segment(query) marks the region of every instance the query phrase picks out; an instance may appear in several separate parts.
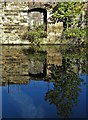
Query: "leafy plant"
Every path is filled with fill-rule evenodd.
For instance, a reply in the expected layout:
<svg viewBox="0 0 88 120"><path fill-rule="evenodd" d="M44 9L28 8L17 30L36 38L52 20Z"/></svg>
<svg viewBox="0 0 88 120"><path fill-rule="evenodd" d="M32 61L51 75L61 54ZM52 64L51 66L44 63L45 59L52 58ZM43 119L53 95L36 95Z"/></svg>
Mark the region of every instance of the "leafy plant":
<svg viewBox="0 0 88 120"><path fill-rule="evenodd" d="M84 39L86 36L86 30L81 28L68 28L70 29L66 29L64 32L64 36L67 38L80 38Z"/></svg>
<svg viewBox="0 0 88 120"><path fill-rule="evenodd" d="M47 36L47 32L45 31L44 30L44 25L41 25L37 27L33 30L28 29L30 30L28 31L26 31L21 37L24 41L25 39L29 41L30 42L32 43L30 44L38 44L36 45L40 44L41 38L43 38Z"/></svg>
<svg viewBox="0 0 88 120"><path fill-rule="evenodd" d="M54 23L59 21L63 22L64 28L70 27L71 25L76 24L77 19L76 21L77 16L81 14L83 10L84 6L84 3L80 2L58 2L53 5L52 6L52 13L51 11L52 17L51 15L50 20L54 22Z"/></svg>

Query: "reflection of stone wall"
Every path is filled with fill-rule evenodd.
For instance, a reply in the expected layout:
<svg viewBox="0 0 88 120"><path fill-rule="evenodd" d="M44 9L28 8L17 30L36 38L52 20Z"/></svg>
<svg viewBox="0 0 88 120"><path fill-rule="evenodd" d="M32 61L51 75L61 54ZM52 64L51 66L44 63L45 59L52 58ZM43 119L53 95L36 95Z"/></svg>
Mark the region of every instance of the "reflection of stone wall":
<svg viewBox="0 0 88 120"><path fill-rule="evenodd" d="M29 72L33 74L43 73L43 62L41 62L37 60L31 59L29 62Z"/></svg>
<svg viewBox="0 0 88 120"><path fill-rule="evenodd" d="M7 84L9 80L9 83L24 84L28 83L28 78L29 80L28 73L28 60L26 56L17 48L13 48L3 47L2 52L2 60L1 65L2 63L2 83L5 84L3 83Z"/></svg>
<svg viewBox="0 0 88 120"><path fill-rule="evenodd" d="M18 46L19 47L14 46L10 47L12 46L7 47L9 46L3 46L2 51L2 60L0 60L0 65L2 65L2 70L1 68L2 74L2 81L3 85L10 83L17 84L27 84L29 80L29 72L32 73L36 74L41 73L42 73L43 69L43 61L38 61L40 60L35 59L35 57L32 58L33 55L30 52L29 55L25 55L23 51L22 52L22 47Z"/></svg>
<svg viewBox="0 0 88 120"><path fill-rule="evenodd" d="M56 49L58 48L52 47L48 47L47 50L47 64L61 65L62 63L62 57L61 53Z"/></svg>
<svg viewBox="0 0 88 120"><path fill-rule="evenodd" d="M52 53L54 54L50 53L52 54L49 53L47 56L47 62L48 64L61 65L62 61L62 58L60 53L56 54L58 53Z"/></svg>
<svg viewBox="0 0 88 120"><path fill-rule="evenodd" d="M48 48L47 51L47 75L49 76L51 72L49 68L50 66L50 65L54 64L55 65L59 65L57 66L62 65L62 56L60 52L59 53L55 47L51 47L53 48Z"/></svg>
<svg viewBox="0 0 88 120"><path fill-rule="evenodd" d="M44 68L42 67L44 67L46 56L47 58L47 65L51 64L60 65L61 65L62 61L62 57L61 57L60 53L58 53L57 49L53 48L48 48L50 47L45 48L47 52L47 57L46 54L40 53L35 54L29 53L26 55L24 53L22 49L23 48L24 50L24 47L20 46L2 46L2 55L1 53L2 60L0 60L0 66L2 66L2 68L0 69L2 72L2 81L3 85L6 84L10 83L17 84L27 84L29 80L29 78L30 78L28 74L29 72L33 74L36 74L43 73ZM25 50L27 47L26 45L26 47ZM49 72L48 70L47 73Z"/></svg>
<svg viewBox="0 0 88 120"><path fill-rule="evenodd" d="M0 86L2 84L1 80L2 74L2 63L1 65L2 61L2 46L0 46Z"/></svg>

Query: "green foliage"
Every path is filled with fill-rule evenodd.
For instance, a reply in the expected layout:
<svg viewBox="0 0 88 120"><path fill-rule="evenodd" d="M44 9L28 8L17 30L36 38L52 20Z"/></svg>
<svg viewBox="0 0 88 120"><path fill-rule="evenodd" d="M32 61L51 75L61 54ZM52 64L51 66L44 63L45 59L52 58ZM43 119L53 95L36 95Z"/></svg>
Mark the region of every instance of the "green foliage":
<svg viewBox="0 0 88 120"><path fill-rule="evenodd" d="M48 34L44 31L39 31L39 37L41 38L45 38L47 35Z"/></svg>
<svg viewBox="0 0 88 120"><path fill-rule="evenodd" d="M41 38L43 38L47 36L47 32L45 31L44 30L44 25L41 25L37 27L33 30L30 30L30 27L28 32L27 30L21 37L24 41L25 39L32 43L33 44L39 44L41 40Z"/></svg>
<svg viewBox="0 0 88 120"><path fill-rule="evenodd" d="M37 32L31 31L30 32L28 31L26 32L22 35L22 39L25 40L25 39L29 40L29 42L33 43L35 39L36 41L37 37L39 37Z"/></svg>
<svg viewBox="0 0 88 120"><path fill-rule="evenodd" d="M36 29L34 30L43 31L45 30L45 25L43 24L40 25L34 28Z"/></svg>
<svg viewBox="0 0 88 120"><path fill-rule="evenodd" d="M64 32L64 36L67 38L80 38L85 39L86 35L86 30L81 28L68 28L70 29L66 29Z"/></svg>
<svg viewBox="0 0 88 120"><path fill-rule="evenodd" d="M64 23L64 28L69 27L73 24L75 23L75 19L77 16L78 15L81 13L84 7L84 4L80 2L59 2L55 3L52 7L52 15L50 19L55 23L56 22L60 21Z"/></svg>

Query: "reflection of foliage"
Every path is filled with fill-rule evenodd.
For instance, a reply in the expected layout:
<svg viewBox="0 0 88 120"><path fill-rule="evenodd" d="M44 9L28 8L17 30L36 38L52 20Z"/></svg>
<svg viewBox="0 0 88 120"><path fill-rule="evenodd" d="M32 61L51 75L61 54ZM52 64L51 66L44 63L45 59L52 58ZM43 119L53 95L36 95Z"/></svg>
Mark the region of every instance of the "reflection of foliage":
<svg viewBox="0 0 88 120"><path fill-rule="evenodd" d="M51 78L52 78L54 82L54 86L53 90L48 91L46 94L45 99L48 100L49 100L50 104L55 104L59 114L63 117L65 117L63 118L69 117L70 114L72 110L74 104L77 105L78 99L77 101L79 94L80 91L81 93L81 82L79 77L78 74L76 74L73 70L72 63L71 65L72 61L69 59L67 59L63 58L62 62L62 66L58 66L52 65L50 69L51 69Z"/></svg>
<svg viewBox="0 0 88 120"><path fill-rule="evenodd" d="M29 59L34 59L36 61L44 62L46 58L47 52L42 50L38 50L40 49L33 47L35 48L31 47L27 49L23 49L24 54L27 56L28 56Z"/></svg>
<svg viewBox="0 0 88 120"><path fill-rule="evenodd" d="M71 61L72 59L72 64L78 67L79 65L79 71L78 72L82 71L80 72L85 73L87 72L86 66L87 62L86 58L87 60L87 56L86 52L87 54L87 50L84 44L84 47L80 46L76 46L70 45L71 46L68 45L66 46L60 46L60 51L63 56L66 57L70 58Z"/></svg>

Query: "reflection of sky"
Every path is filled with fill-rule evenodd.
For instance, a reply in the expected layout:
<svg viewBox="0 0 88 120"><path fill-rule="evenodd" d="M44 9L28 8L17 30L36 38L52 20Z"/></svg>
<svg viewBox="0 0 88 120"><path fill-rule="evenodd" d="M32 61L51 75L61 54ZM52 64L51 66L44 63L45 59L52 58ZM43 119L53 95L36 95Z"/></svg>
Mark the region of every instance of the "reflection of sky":
<svg viewBox="0 0 88 120"><path fill-rule="evenodd" d="M48 82L40 81L32 81L34 80L30 81L28 85L10 85L9 89L10 91L8 95L8 87L3 87L3 117L9 118L8 117L26 118L42 118L49 117L54 118L52 117L57 117L57 113L56 109L54 105L50 105L49 103L44 100L45 95L48 90L53 88L53 84L51 83L49 84ZM82 91L79 96L79 99L78 106L73 108L73 113L71 117L76 118L82 118L86 116L86 86L82 86ZM80 78L82 78L86 81L88 82L87 80L88 76L87 77L84 75L80 75Z"/></svg>
<svg viewBox="0 0 88 120"><path fill-rule="evenodd" d="M81 118L85 118L87 114L86 111L87 104L86 103L86 85L82 85L82 91L79 96L79 101L77 107L75 106L73 109L73 116L71 117ZM80 78L84 80L85 84L87 81L87 75L80 75ZM75 111L75 112L74 113L74 111Z"/></svg>
<svg viewBox="0 0 88 120"><path fill-rule="evenodd" d="M3 93L4 91L3 98L3 117L11 117L30 118L30 117L32 118L35 117L33 118L41 117L39 118L48 117L54 117L58 116L56 114L56 110L54 106L55 105L49 105L49 104L47 101L46 103L44 99L45 93L46 93L48 88L48 84L47 82L43 82L41 81L37 82L31 81L30 84L26 85L21 85L20 87L16 85L13 85L13 89L10 85L10 92L8 95L7 90L9 88L5 87L3 89ZM52 87L52 83L51 82L50 87Z"/></svg>

